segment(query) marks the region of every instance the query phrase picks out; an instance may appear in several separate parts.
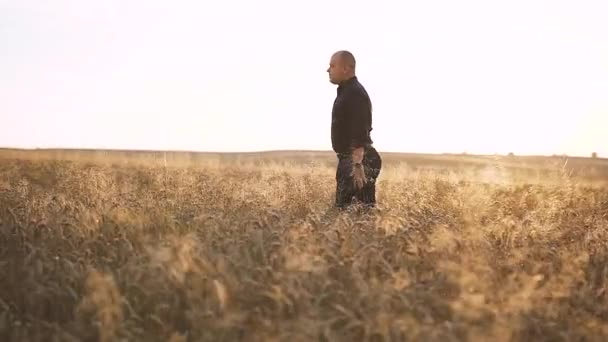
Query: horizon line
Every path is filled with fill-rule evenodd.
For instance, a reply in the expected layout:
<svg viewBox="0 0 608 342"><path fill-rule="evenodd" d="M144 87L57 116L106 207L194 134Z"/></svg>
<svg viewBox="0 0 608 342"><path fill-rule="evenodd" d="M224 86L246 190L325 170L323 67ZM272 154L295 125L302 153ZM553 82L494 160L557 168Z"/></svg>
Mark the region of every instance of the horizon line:
<svg viewBox="0 0 608 342"><path fill-rule="evenodd" d="M0 146L0 150L35 151L100 151L123 152L149 152L156 153L161 152L168 153L189 153L212 154L257 154L294 152L297 153L336 153L332 150L298 149L279 149L267 150L245 151L216 151L200 150L142 149L114 148L99 148L59 147L38 147L32 148ZM400 151L379 151L380 153L410 155L439 155L466 156L502 156L507 157L511 155L519 157L555 157L578 158L586 158L593 159L592 154L584 155L569 155L564 153L542 154L519 154L512 152L506 154L496 153L491 154L479 153L473 153L465 151L461 152L422 152ZM594 159L605 159L598 154Z"/></svg>

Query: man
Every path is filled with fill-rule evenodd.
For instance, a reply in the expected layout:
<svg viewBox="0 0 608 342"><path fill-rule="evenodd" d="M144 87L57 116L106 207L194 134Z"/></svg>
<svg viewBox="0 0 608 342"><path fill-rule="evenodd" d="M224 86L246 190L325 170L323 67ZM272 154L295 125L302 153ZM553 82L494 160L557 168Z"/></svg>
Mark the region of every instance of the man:
<svg viewBox="0 0 608 342"><path fill-rule="evenodd" d="M336 191L335 206L340 209L344 209L355 203L362 204L367 207L375 207L376 201L375 184L380 172L382 164L382 159L374 147L370 133L372 129L372 106L368 94L356 76L356 62L353 54L348 51L342 50L333 54L330 60L330 64L327 70L330 82L337 85L337 95L333 105L332 114L331 137L332 147L338 158L338 164L336 174Z"/></svg>

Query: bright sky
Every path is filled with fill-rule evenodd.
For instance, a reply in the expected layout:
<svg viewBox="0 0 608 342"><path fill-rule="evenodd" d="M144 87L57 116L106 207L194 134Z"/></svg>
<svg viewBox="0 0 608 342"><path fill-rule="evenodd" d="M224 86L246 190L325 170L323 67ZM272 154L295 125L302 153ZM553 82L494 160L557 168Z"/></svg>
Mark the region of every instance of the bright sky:
<svg viewBox="0 0 608 342"><path fill-rule="evenodd" d="M351 50L357 59L359 80L366 86L374 105L373 139L379 151L445 152L590 155L593 151L608 157L608 0L552 0L336 1L224 0L220 1L80 0L0 0L0 147L50 147L103 148L214 151L251 151L275 149L331 149L330 134L331 109L336 87L329 83L326 71L331 53L341 49Z"/></svg>

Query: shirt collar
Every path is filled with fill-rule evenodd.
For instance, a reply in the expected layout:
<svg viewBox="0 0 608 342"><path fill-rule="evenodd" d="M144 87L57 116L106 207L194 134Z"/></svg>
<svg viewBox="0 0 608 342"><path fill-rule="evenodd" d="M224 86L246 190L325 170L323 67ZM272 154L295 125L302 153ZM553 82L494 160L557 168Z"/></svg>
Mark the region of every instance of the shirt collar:
<svg viewBox="0 0 608 342"><path fill-rule="evenodd" d="M350 78L339 83L337 88L338 92L342 91L345 88L358 81L357 76L354 76Z"/></svg>

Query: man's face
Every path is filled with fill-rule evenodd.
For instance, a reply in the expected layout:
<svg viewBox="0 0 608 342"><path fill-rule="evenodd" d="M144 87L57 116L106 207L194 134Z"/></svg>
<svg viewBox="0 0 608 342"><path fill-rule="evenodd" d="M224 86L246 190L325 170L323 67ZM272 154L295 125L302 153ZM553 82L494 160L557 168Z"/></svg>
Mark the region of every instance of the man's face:
<svg viewBox="0 0 608 342"><path fill-rule="evenodd" d="M339 54L333 54L330 60L329 67L327 70L329 77L330 83L337 84L345 80L348 73L347 67L343 60Z"/></svg>

